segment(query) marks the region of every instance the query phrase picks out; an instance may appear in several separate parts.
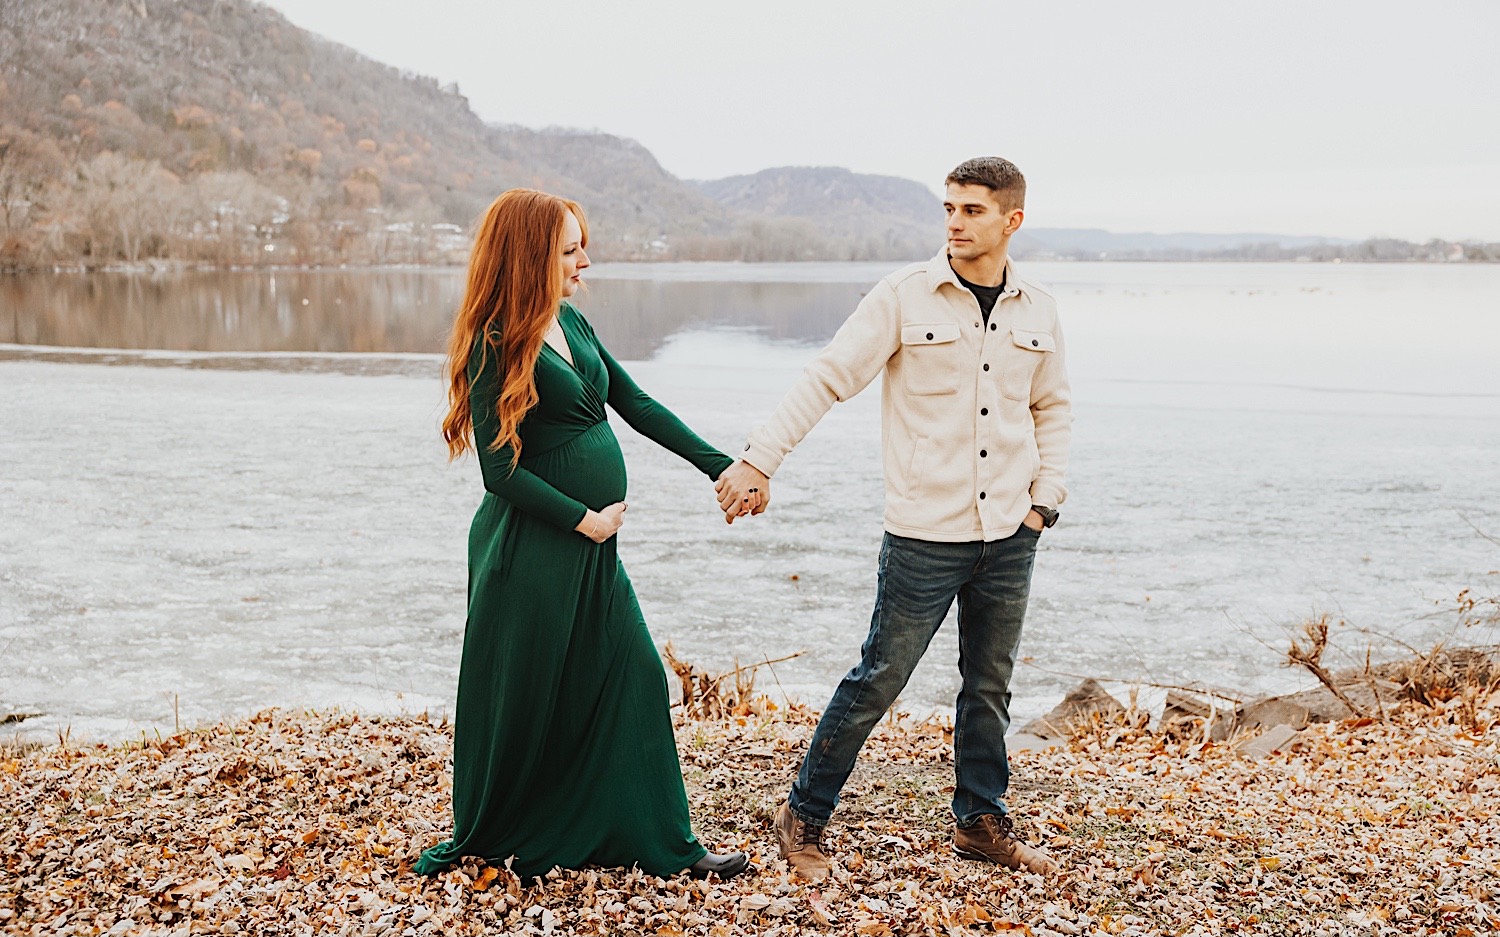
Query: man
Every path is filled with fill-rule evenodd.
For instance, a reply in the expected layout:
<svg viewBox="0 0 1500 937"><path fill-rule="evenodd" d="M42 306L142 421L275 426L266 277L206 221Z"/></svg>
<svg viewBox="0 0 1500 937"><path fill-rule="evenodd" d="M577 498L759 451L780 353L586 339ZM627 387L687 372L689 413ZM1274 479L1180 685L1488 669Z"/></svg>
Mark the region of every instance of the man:
<svg viewBox="0 0 1500 937"><path fill-rule="evenodd" d="M829 873L820 838L866 737L900 693L956 597L962 683L955 715L954 848L961 856L1048 875L1058 868L1048 855L1018 839L1003 803L1010 776L1004 737L1009 724L1009 693L1039 536L1057 520L1070 437L1070 397L1055 301L1043 288L1019 276L1007 255L1009 240L1023 221L1025 184L1020 170L1006 160L986 156L959 164L946 178L947 247L933 259L898 270L878 283L789 391L769 420L751 434L741 459L715 484L727 519L763 510L769 499L769 477L835 402L852 398L883 371L882 406L886 507L877 596L860 662L842 679L820 721L788 798L774 820L782 854L800 877L817 882Z"/></svg>

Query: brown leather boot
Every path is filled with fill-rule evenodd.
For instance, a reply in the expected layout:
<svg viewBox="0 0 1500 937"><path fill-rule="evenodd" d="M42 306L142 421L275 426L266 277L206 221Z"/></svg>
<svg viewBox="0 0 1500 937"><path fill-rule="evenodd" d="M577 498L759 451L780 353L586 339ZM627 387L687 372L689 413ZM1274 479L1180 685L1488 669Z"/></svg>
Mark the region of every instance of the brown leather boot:
<svg viewBox="0 0 1500 937"><path fill-rule="evenodd" d="M828 877L830 870L828 858L822 850L820 840L824 827L805 822L794 814L787 803L783 802L775 815L774 824L781 856L787 860L795 876L810 882L820 882Z"/></svg>
<svg viewBox="0 0 1500 937"><path fill-rule="evenodd" d="M1024 844L1014 837L1012 819L1007 815L984 815L972 827L955 827L954 846L955 852L962 857L1001 864L1011 869L1053 875L1060 868L1044 851Z"/></svg>

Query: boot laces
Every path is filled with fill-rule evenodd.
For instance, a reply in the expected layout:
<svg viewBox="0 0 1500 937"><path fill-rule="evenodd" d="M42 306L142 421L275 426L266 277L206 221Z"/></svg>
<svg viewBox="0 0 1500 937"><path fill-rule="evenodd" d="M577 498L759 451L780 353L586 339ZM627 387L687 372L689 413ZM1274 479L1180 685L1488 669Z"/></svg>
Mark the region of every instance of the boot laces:
<svg viewBox="0 0 1500 937"><path fill-rule="evenodd" d="M1003 839L1014 839L1013 831L1014 827L1013 821L1009 814L994 816L995 828L995 832L998 838Z"/></svg>

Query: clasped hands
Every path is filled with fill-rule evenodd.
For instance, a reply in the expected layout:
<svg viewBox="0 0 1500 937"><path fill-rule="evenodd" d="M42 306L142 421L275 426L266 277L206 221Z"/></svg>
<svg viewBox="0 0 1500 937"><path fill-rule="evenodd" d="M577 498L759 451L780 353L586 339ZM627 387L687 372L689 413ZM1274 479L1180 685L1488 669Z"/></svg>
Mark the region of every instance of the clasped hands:
<svg viewBox="0 0 1500 937"><path fill-rule="evenodd" d="M770 484L769 477L745 461L741 460L736 462L722 473L714 485L720 509L724 512L726 523L732 524L735 518L763 513L770 502Z"/></svg>

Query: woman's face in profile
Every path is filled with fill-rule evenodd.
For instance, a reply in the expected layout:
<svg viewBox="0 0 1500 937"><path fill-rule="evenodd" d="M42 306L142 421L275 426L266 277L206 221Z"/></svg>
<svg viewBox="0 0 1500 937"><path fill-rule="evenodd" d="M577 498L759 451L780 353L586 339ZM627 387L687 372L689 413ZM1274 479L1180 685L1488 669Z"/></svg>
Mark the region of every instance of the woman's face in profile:
<svg viewBox="0 0 1500 937"><path fill-rule="evenodd" d="M563 297L572 297L581 286L581 271L591 265L582 245L582 229L575 215L570 210L565 217L562 249L560 257L563 285Z"/></svg>

